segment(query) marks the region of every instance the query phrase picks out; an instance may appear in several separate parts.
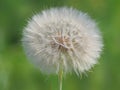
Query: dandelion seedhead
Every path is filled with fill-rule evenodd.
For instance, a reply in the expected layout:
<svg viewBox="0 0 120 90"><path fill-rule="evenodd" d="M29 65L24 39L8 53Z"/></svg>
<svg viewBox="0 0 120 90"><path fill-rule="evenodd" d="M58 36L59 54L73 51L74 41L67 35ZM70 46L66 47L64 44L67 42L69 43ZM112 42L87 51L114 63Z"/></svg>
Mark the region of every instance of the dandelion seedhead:
<svg viewBox="0 0 120 90"><path fill-rule="evenodd" d="M25 51L29 59L36 66L43 72L51 74L55 73L58 74L62 66L62 68L63 72L66 73L70 72L75 71L77 75L78 75L87 71L96 64L100 55L101 50L103 45L102 42L100 33L97 27L95 22L87 15L75 9L69 8L63 7L65 8L54 8L47 10L42 11L42 12L32 17L32 18L28 23L26 27L23 32L23 36L22 40Z"/></svg>

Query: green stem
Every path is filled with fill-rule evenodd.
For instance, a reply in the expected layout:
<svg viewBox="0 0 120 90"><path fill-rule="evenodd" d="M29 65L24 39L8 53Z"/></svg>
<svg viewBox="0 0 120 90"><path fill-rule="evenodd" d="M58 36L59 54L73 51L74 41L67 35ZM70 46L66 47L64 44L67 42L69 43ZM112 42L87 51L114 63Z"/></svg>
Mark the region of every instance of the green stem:
<svg viewBox="0 0 120 90"><path fill-rule="evenodd" d="M63 73L63 69L62 64L59 69L58 77L59 79L59 90L62 90L62 83Z"/></svg>

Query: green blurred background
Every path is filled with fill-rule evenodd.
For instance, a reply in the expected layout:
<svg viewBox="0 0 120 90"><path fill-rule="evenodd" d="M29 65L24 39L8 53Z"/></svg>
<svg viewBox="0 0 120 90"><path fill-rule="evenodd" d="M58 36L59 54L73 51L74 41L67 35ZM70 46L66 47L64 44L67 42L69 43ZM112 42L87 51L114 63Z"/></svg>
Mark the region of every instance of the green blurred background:
<svg viewBox="0 0 120 90"><path fill-rule="evenodd" d="M51 7L64 6L72 7L88 13L93 19L95 19L102 33L104 41L104 50L100 59L100 63L93 68L92 72L87 72L87 76L83 75L82 79L76 76L74 73L70 75L66 75L63 81L63 90L120 90L120 0L0 0L0 90L58 90L58 85L57 78L58 77L53 75L49 76L43 74L37 69L32 65L30 63L27 59L24 53L23 49L21 45L22 29L26 26L27 22L28 19L36 13L42 11L40 10L46 9Z"/></svg>

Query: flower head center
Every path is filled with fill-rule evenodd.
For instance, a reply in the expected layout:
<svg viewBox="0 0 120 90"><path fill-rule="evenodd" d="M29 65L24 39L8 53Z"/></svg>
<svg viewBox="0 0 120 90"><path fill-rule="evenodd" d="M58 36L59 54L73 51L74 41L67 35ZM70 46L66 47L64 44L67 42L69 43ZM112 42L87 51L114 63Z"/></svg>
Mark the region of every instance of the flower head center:
<svg viewBox="0 0 120 90"><path fill-rule="evenodd" d="M54 40L51 42L51 46L52 48L56 48L60 51L63 52L69 51L67 50L73 49L71 47L70 38L67 36L58 35L51 38Z"/></svg>

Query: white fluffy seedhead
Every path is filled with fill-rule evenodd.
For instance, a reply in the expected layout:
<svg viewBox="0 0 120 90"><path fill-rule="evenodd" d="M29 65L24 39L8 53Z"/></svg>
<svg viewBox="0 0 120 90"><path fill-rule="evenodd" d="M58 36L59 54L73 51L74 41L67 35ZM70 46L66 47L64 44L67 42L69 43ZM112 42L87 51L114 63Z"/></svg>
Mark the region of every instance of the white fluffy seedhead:
<svg viewBox="0 0 120 90"><path fill-rule="evenodd" d="M50 73L58 73L60 65L61 63L64 71L65 73L69 72L74 71L78 74L87 71L97 63L97 60L99 56L103 45L102 43L101 36L95 22L91 20L89 16L83 13L71 8L53 8L51 9L42 11L41 13L34 16L32 18L28 23L26 27L23 32L23 37L22 39L24 48L27 55L31 61L35 66L39 67L42 72Z"/></svg>

